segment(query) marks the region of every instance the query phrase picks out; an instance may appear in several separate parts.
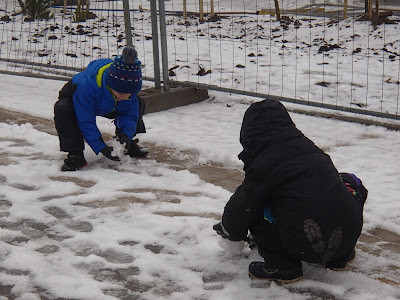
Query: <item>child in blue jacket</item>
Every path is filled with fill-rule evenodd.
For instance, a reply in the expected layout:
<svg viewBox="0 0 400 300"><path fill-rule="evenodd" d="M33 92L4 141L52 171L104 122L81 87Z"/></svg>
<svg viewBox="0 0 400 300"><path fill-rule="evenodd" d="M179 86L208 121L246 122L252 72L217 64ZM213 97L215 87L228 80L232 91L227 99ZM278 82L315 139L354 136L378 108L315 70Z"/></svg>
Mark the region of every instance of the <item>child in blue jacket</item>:
<svg viewBox="0 0 400 300"><path fill-rule="evenodd" d="M142 118L145 107L144 100L136 94L142 89L141 63L137 57L137 51L132 47L128 46L123 49L123 53L114 59L99 59L91 62L85 70L75 75L62 89L59 94L59 99L54 105L55 125L59 138L61 151L69 153L61 169L61 171L77 171L87 164L83 153L85 140L96 154L101 153L109 159L119 162L120 158L112 154L112 147L106 145L96 124L96 116L101 116L113 119L116 127L117 140L126 147L128 155L132 157L143 157L147 155L148 151L139 147L136 139L132 141L136 133L145 133L145 128Z"/></svg>

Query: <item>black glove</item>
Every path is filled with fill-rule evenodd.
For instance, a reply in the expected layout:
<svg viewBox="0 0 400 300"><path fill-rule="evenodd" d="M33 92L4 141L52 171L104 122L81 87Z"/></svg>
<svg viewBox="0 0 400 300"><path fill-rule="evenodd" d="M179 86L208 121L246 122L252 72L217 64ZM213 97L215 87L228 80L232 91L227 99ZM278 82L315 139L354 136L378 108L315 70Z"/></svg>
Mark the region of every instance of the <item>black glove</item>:
<svg viewBox="0 0 400 300"><path fill-rule="evenodd" d="M115 161L120 161L120 158L116 156L114 156L110 153L113 151L113 148L108 146L105 146L100 152L109 159Z"/></svg>
<svg viewBox="0 0 400 300"><path fill-rule="evenodd" d="M219 235L224 238L229 239L227 234L225 234L223 229L222 222L219 223L214 225L213 228L216 232Z"/></svg>
<svg viewBox="0 0 400 300"><path fill-rule="evenodd" d="M126 134L122 133L121 133L117 135L117 141L118 141L122 144L126 143L125 144L125 148L128 150L131 143L131 139L129 139L129 138Z"/></svg>

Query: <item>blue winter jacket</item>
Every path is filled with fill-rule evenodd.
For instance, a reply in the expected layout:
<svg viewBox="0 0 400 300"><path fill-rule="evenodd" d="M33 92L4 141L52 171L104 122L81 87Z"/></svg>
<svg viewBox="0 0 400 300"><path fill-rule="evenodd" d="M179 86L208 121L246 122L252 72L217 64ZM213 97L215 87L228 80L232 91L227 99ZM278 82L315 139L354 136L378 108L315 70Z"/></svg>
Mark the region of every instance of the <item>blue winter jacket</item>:
<svg viewBox="0 0 400 300"><path fill-rule="evenodd" d="M73 96L73 100L75 112L78 121L78 125L86 141L97 155L106 145L96 124L96 116L103 116L111 112L115 112L117 116L114 122L118 132L126 134L131 140L136 132L136 128L139 116L139 105L137 97L133 94L129 100L117 101L110 92L106 84L105 79L106 70L113 61L110 59L98 59L90 63L86 70L75 75L72 80L72 84L77 84L77 88Z"/></svg>

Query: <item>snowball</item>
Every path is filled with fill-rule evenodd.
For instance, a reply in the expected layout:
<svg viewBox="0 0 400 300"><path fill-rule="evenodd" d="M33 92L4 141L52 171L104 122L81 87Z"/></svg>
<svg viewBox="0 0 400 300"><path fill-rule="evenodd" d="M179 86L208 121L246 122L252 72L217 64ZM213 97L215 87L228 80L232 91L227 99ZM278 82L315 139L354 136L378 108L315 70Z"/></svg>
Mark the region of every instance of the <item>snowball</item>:
<svg viewBox="0 0 400 300"><path fill-rule="evenodd" d="M218 240L218 244L222 249L231 254L237 255L241 253L244 249L245 245L245 242L243 241L231 241L225 238L223 238L220 236L217 237Z"/></svg>
<svg viewBox="0 0 400 300"><path fill-rule="evenodd" d="M112 140L111 145L112 148L113 146L113 151L110 153L114 156L116 156L120 158L123 156L126 150L125 147L125 143L123 144L116 140Z"/></svg>

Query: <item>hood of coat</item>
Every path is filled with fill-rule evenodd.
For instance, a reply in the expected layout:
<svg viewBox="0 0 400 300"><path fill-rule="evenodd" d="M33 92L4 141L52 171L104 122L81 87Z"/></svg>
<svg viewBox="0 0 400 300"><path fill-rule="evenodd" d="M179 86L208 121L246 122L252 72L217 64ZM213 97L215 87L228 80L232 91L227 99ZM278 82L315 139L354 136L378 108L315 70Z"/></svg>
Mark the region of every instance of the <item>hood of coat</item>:
<svg viewBox="0 0 400 300"><path fill-rule="evenodd" d="M251 163L253 159L257 157L262 151L268 147L287 141L305 136L298 130L289 115L286 109L280 102L275 100L266 99L262 101L254 103L245 112L240 133L240 142L243 147L243 151L239 154L239 158L247 165Z"/></svg>
<svg viewBox="0 0 400 300"><path fill-rule="evenodd" d="M104 71L105 71L104 67L113 61L110 59L99 59L91 62L89 64L85 70L74 75L72 80L74 84L82 85L91 90L96 90L101 89L108 92L105 80ZM103 68L102 72L102 76L98 78L99 69ZM111 93L110 96L111 98Z"/></svg>
<svg viewBox="0 0 400 300"><path fill-rule="evenodd" d="M89 64L86 69L86 72L89 77L97 76L97 74L99 70L100 69L106 65L107 65L113 62L113 60L107 58L105 59L98 59L91 62ZM103 72L104 74L104 71Z"/></svg>

